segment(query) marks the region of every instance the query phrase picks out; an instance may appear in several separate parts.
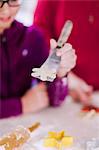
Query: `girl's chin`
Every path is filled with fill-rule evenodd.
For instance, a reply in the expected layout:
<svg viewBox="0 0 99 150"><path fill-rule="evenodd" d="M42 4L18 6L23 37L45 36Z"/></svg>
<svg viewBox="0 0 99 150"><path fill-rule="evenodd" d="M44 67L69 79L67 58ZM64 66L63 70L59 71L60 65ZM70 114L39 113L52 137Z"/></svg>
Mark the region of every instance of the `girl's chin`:
<svg viewBox="0 0 99 150"><path fill-rule="evenodd" d="M13 21L13 19L10 19L5 21L1 21L1 18L0 20L0 28L5 28L5 29L11 26L11 25Z"/></svg>
<svg viewBox="0 0 99 150"><path fill-rule="evenodd" d="M9 25L13 22L13 18L11 17L7 17L9 18L0 18L0 24L3 24L3 26L11 26Z"/></svg>

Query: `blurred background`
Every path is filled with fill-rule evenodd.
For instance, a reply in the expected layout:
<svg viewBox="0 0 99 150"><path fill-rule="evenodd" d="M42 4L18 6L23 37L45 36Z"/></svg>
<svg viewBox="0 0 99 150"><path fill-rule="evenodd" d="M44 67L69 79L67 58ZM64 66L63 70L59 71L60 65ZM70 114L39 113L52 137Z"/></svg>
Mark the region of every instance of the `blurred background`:
<svg viewBox="0 0 99 150"><path fill-rule="evenodd" d="M17 20L21 22L25 25L28 26L32 25L33 21L33 14L35 10L37 3L38 0L23 0L23 2L19 12L17 16L16 17Z"/></svg>

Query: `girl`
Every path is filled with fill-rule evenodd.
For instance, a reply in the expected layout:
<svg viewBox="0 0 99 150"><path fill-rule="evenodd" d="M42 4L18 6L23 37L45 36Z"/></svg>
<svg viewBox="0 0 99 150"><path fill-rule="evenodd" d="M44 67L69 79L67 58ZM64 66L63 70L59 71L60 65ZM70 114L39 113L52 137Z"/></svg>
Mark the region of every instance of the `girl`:
<svg viewBox="0 0 99 150"><path fill-rule="evenodd" d="M65 98L67 89L66 90L67 84L62 83L65 79L66 73L75 66L76 59L75 50L73 50L71 45L69 44L65 44L63 48L62 47L58 53L57 51L57 55L61 57L61 61L57 76L53 83L49 83L45 84L44 82L40 82L40 80L34 87L34 85L37 80L32 78L30 76L32 68L38 67L42 66L41 65L46 59L48 55L48 49L42 35L38 30L38 29L33 26L31 27L26 27L22 24L14 20L15 17L22 3L22 0L0 0L0 66L0 118L7 117L14 115L17 115L21 113L25 113L34 112L46 107L50 104L56 106L61 104L61 103L64 99ZM51 47L54 47L57 43L53 40L51 40ZM34 88L31 88L31 84L33 84Z"/></svg>

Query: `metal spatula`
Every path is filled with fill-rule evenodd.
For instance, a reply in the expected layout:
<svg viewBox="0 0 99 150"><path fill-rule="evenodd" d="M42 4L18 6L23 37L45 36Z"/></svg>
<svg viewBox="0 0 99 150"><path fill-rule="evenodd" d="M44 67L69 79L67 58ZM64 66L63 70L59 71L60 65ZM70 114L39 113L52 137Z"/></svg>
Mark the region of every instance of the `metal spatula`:
<svg viewBox="0 0 99 150"><path fill-rule="evenodd" d="M37 78L43 81L48 81L52 82L56 77L57 71L59 67L61 59L62 58L56 55L56 51L60 49L67 41L71 33L73 26L73 25L72 21L68 20L69 21L66 21L62 30L59 38L57 42L57 47L50 51L52 51L52 52L48 57L46 61L44 62L40 68L33 68L32 70L33 72L31 74L32 76Z"/></svg>

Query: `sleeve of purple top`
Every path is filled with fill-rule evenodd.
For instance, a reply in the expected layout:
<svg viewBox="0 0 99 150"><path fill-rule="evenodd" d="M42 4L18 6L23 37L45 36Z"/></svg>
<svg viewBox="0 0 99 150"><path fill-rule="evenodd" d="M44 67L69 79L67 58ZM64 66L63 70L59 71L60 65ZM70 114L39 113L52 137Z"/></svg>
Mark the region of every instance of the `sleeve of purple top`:
<svg viewBox="0 0 99 150"><path fill-rule="evenodd" d="M58 106L60 106L65 99L66 95L67 97L68 91L67 78L65 77L63 78L57 78L53 81L55 82L50 82L49 81L48 86L47 90L48 88L48 93L50 101L50 105L55 106L53 107Z"/></svg>
<svg viewBox="0 0 99 150"><path fill-rule="evenodd" d="M7 99L0 99L0 118L11 117L9 116L14 116L18 115L22 113L22 109L21 100L20 98L9 98Z"/></svg>

